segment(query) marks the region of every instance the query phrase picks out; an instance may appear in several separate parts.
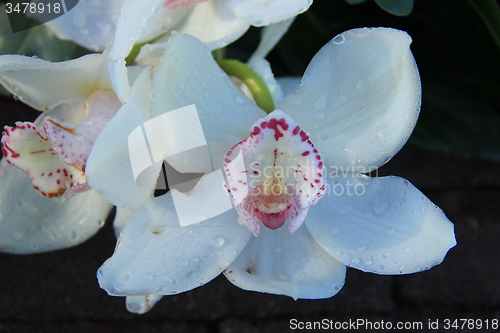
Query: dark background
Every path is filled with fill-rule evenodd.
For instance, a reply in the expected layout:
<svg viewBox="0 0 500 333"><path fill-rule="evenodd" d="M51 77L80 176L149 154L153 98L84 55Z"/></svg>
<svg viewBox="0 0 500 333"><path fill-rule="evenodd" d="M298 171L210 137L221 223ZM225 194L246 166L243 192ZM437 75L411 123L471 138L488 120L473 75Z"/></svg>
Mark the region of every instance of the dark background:
<svg viewBox="0 0 500 333"><path fill-rule="evenodd" d="M429 321L439 319L441 331L467 331L459 329L444 330L444 319L500 319L500 270L499 263L500 215L499 100L499 50L467 1L418 0L410 17L398 17L385 13L371 1L358 6L350 6L339 0L316 0L310 11L298 18L280 45L269 57L276 73L280 75L300 75L311 58L325 42L346 29L364 26L390 26L408 31L413 38L412 48L422 76L423 92L422 114L414 134L407 145L395 157L379 170L378 176L397 175L409 180L443 210L454 224L458 245L450 251L442 264L422 273L400 276L385 276L366 273L348 268L345 285L338 295L326 300L294 300L288 297L248 292L235 287L222 276L204 286L183 294L163 298L149 313L142 315L129 314L125 309L124 298L111 297L99 288L95 275L98 268L113 252L115 241L110 218L98 234L85 243L74 248L36 255L18 255L0 254L0 332L270 332L288 332L291 318L306 321L328 319L335 321L365 319L374 322L387 321L422 322L425 330ZM3 97L0 101L0 125L13 125L16 120L34 120L39 113L11 98ZM230 51L244 57L258 40L258 36L253 29L245 39L234 45Z"/></svg>

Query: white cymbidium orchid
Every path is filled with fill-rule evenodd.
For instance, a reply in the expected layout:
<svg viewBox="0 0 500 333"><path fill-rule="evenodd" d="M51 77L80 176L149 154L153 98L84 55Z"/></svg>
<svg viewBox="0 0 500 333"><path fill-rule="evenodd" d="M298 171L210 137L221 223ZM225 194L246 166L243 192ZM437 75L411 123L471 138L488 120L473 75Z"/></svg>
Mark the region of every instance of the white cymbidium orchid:
<svg viewBox="0 0 500 333"><path fill-rule="evenodd" d="M307 10L313 1L305 0L173 0L80 0L76 6L65 14L45 24L56 33L59 38L71 40L93 51L101 51L114 42L116 33L118 28L118 35L123 34L122 38L132 37L130 48L135 42L153 39L173 29L185 33L190 34L205 42L214 44L210 48L217 48L227 45L241 36L251 26L264 26L282 21L295 16ZM48 13L37 13L28 14L30 17L44 21L48 19Z"/></svg>
<svg viewBox="0 0 500 333"><path fill-rule="evenodd" d="M5 126L1 144L4 157L1 162L2 184L0 191L0 251L14 253L28 253L48 251L76 245L91 237L103 224L112 206L104 201L98 193L90 188L86 182L85 166L95 139L105 125L122 105L113 90L107 68L110 57L109 50L101 54L92 54L70 61L55 63L35 58L16 55L0 56L0 83L23 102L42 112L35 122L17 122L15 127Z"/></svg>
<svg viewBox="0 0 500 333"><path fill-rule="evenodd" d="M77 6L67 13L47 23L48 27L56 33L59 38L71 40L94 51L102 50L112 44L115 50L112 64L110 68L116 77L113 84L120 100L124 102L130 92L125 65L125 60L135 44L154 40L160 43L168 39L167 34L163 39L161 36L172 30L195 36L203 42L211 49L221 48L233 42L243 35L250 26L265 26L287 20L307 10L314 0L152 0L80 0ZM36 14L31 16L44 20L43 14Z"/></svg>
<svg viewBox="0 0 500 333"><path fill-rule="evenodd" d="M113 62L110 66L113 76L117 78L113 83L118 96L121 101L125 100L130 91L125 66L125 59L129 54L135 43L152 40L160 43L168 40L168 32L173 30L194 36L206 44L209 49L214 50L225 46L233 42L243 35L251 25L256 26L265 26L287 20L307 10L312 3L312 0L209 0L203 1L181 0L126 0L123 4L117 24L115 41L113 47L115 51Z"/></svg>
<svg viewBox="0 0 500 333"><path fill-rule="evenodd" d="M156 301L160 295L172 295L201 286L223 272L232 283L243 289L291 296L295 298L324 298L334 296L343 286L347 266L379 274L404 274L422 271L440 263L450 248L456 244L453 225L442 211L406 180L396 177L372 178L362 175L381 166L399 151L409 137L419 114L420 86L418 71L409 47L412 39L404 32L387 28L350 30L336 37L319 51L306 70L300 87L281 101L270 116L250 102L213 60L209 49L193 37L177 34L172 37L153 79L151 94L147 91L149 77L138 77L126 104L134 105L152 119L188 105L195 104L207 144L226 141L234 147L227 152L223 161L213 161L214 167L222 165L228 180L223 190L220 179L207 174L185 197L197 198L192 208L194 214L203 214L221 203L212 200L223 191L228 192L236 208L191 225L182 225L172 196L180 194L175 190L149 201L133 213L121 232L114 254L97 272L99 283L110 295L139 297L144 303L150 297ZM105 158L107 152L122 150L117 156L128 157L126 144L109 145L101 134L89 159L98 161ZM167 129L174 146L190 140L192 126L179 114L177 125ZM134 181L131 169L125 167L108 170L120 175L106 184L109 189L119 187L124 180L130 184ZM203 160L192 163L175 159L170 162L179 172L197 172L208 168ZM128 117L123 107L106 127L117 129L115 135L124 131ZM132 203L140 194L117 192L117 199Z"/></svg>

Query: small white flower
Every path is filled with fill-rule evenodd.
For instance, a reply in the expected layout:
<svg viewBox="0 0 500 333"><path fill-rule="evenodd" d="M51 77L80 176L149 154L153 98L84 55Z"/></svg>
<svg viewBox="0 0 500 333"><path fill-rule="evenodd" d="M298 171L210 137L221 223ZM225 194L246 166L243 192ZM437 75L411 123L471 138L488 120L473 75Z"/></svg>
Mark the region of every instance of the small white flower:
<svg viewBox="0 0 500 333"><path fill-rule="evenodd" d="M180 34L173 36L154 76L151 94L147 89L149 76L138 77L126 104L135 105L137 113L142 113L147 120L191 104L196 105L207 142L227 142L239 146L244 165L232 163L240 153L234 148L226 154L225 171L229 181L227 185L236 208L202 222L181 227L170 193L149 201L132 215L121 232L115 252L98 271L99 284L111 295L137 297L143 302L147 294L157 300L159 295L172 295L201 286L223 272L232 283L243 289L291 296L295 298L324 298L334 296L343 287L346 266L380 274L402 274L418 272L439 264L456 243L452 224L438 207L407 181L398 177L370 178L361 174L380 167L399 151L410 135L418 116L420 99L420 79L409 46L411 39L406 33L391 29L352 29L336 37L319 51L307 68L299 88L279 103L275 112L268 116L248 100L217 65L206 47L194 38ZM100 136L90 158L106 164L105 151L117 151L115 156L127 159L126 143L105 148L106 136ZM112 171L120 176L103 185L110 191L121 183L134 184L130 167L117 168L100 173L97 163L94 172L105 181L104 173ZM141 119L135 119L131 125L125 124L126 115L119 114L105 127L120 127L118 134L126 138L129 132L121 133L126 128L139 126ZM220 183L204 176L186 196L195 196L202 188L223 191ZM174 160L168 161L181 172L205 171L206 166ZM281 190L291 186L291 195L280 192L267 197L252 196L257 188L262 191L275 185ZM232 173L251 170L255 167L257 183L245 187L242 179ZM168 133L179 142L190 139L186 128L171 126ZM135 195L118 191L114 195L132 204ZM198 207L201 213L213 203L209 198L201 198ZM314 191L300 194L303 185L310 186ZM280 169L293 171L293 176L283 174ZM249 191L237 199L237 194L244 189ZM270 177L260 177L269 170Z"/></svg>

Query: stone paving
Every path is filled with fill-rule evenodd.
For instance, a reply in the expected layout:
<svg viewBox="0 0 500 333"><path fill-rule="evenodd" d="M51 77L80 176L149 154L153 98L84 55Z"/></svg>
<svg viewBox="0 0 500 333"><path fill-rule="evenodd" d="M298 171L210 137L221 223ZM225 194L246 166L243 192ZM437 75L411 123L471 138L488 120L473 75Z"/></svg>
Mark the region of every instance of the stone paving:
<svg viewBox="0 0 500 333"><path fill-rule="evenodd" d="M243 291L234 286L221 276L203 287L161 300L149 313L142 315L131 314L126 311L123 298L111 297L99 288L95 275L98 267L113 253L115 241L110 220L98 234L82 245L69 249L42 254L19 256L0 253L0 332L149 332L199 332L214 333L289 332L291 320L306 321L319 321L326 319L336 322L363 319L373 323L388 322L423 323L423 331L427 331L429 321L439 320L438 331L466 331L466 329L444 329L444 319L473 319L500 320L500 267L499 263L500 217L500 163L464 159L407 145L396 157L379 170L379 176L394 175L406 178L443 209L455 226L458 245L450 251L442 264L422 273L400 276L384 276L348 269L345 286L336 297L323 300L295 300L286 297ZM0 124L13 125L16 120L32 120L36 113L11 99L1 98Z"/></svg>

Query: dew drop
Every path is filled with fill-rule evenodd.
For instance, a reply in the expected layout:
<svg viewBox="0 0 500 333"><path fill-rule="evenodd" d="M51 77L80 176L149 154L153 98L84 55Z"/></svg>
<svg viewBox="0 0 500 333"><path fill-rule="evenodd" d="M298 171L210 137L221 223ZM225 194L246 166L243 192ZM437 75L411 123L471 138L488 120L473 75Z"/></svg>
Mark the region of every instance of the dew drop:
<svg viewBox="0 0 500 333"><path fill-rule="evenodd" d="M358 248L357 251L358 252L363 252L366 248L366 246L362 246Z"/></svg>
<svg viewBox="0 0 500 333"><path fill-rule="evenodd" d="M78 234L76 230L72 230L70 234L70 238L73 240L76 240L78 236Z"/></svg>
<svg viewBox="0 0 500 333"><path fill-rule="evenodd" d="M366 82L362 79L360 79L357 84L356 88L360 91L361 91L365 90L367 86Z"/></svg>
<svg viewBox="0 0 500 333"><path fill-rule="evenodd" d="M341 35L337 35L334 39L333 37L332 42L338 45L343 44L345 41L345 36L343 34L339 34Z"/></svg>
<svg viewBox="0 0 500 333"><path fill-rule="evenodd" d="M240 96L236 96L235 99L235 101L239 104L243 104L245 100L244 99L244 98Z"/></svg>
<svg viewBox="0 0 500 333"><path fill-rule="evenodd" d="M325 108L327 102L326 97L326 95L322 95L314 104L314 108L317 110L321 110ZM317 118L319 114L315 117ZM322 119L321 117L320 119ZM324 118L324 115L323 116Z"/></svg>
<svg viewBox="0 0 500 333"><path fill-rule="evenodd" d="M159 91L155 90L151 91L150 95L150 99L153 101L157 101L159 99L160 95Z"/></svg>
<svg viewBox="0 0 500 333"><path fill-rule="evenodd" d="M320 113L316 114L315 118L318 120L321 120L325 118L325 115L323 113Z"/></svg>
<svg viewBox="0 0 500 333"><path fill-rule="evenodd" d="M395 232L396 232L394 228L390 228L388 232L388 235L392 235L391 236L395 234Z"/></svg>
<svg viewBox="0 0 500 333"><path fill-rule="evenodd" d="M340 256L340 251L336 251L334 254L334 256Z"/></svg>
<svg viewBox="0 0 500 333"><path fill-rule="evenodd" d="M410 251L410 250L407 246L404 250L405 253L409 253Z"/></svg>
<svg viewBox="0 0 500 333"><path fill-rule="evenodd" d="M279 276L281 280L286 281L288 280L288 276L287 276L283 274L282 274Z"/></svg>
<svg viewBox="0 0 500 333"><path fill-rule="evenodd" d="M221 236L214 236L211 240L211 246L215 248L219 248L223 246L224 244L224 238Z"/></svg>
<svg viewBox="0 0 500 333"><path fill-rule="evenodd" d="M123 274L122 277L122 281L125 282L126 282L130 281L131 277L129 274Z"/></svg>
<svg viewBox="0 0 500 333"><path fill-rule="evenodd" d="M382 266L379 266L380 271L381 270L385 270L385 266L384 265L380 265Z"/></svg>
<svg viewBox="0 0 500 333"><path fill-rule="evenodd" d="M360 262L360 259L358 258L354 258L351 260L353 264L354 262L355 264Z"/></svg>
<svg viewBox="0 0 500 333"><path fill-rule="evenodd" d="M380 214L384 212L388 205L388 201L380 197L376 197L376 199L373 205L373 209L376 214Z"/></svg>
<svg viewBox="0 0 500 333"><path fill-rule="evenodd" d="M74 25L78 28L82 28L87 24L85 16L81 15L74 15L73 22Z"/></svg>

